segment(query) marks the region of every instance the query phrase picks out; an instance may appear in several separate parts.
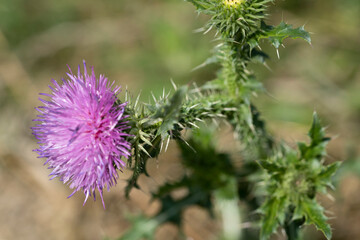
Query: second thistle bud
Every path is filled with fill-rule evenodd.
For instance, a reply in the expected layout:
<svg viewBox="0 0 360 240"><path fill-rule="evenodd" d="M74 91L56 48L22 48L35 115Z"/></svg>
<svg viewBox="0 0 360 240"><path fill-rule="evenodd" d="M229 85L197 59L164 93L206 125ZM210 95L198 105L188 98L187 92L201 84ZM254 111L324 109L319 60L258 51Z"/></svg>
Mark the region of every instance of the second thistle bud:
<svg viewBox="0 0 360 240"><path fill-rule="evenodd" d="M225 39L229 39L238 42L246 42L247 38L259 29L261 25L261 21L266 17L265 11L268 3L274 0L186 0L192 3L197 7L199 11L212 16L207 25L207 30L216 29L217 33L221 34Z"/></svg>

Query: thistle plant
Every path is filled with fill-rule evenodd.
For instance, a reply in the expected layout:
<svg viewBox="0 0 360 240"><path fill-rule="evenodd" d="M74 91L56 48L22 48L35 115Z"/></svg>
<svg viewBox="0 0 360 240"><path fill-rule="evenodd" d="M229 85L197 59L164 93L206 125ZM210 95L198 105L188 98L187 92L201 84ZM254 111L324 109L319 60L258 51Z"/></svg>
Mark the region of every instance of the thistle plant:
<svg viewBox="0 0 360 240"><path fill-rule="evenodd" d="M196 205L206 209L212 217L220 215L223 224L222 239L269 239L271 235L283 228L288 239L299 239L301 226L312 224L331 240L331 229L323 208L316 198L317 193L326 193L331 184L331 179L340 163L325 164L327 138L316 112L309 133L310 143L298 143L295 149L282 142L276 142L266 128L265 123L253 102L253 97L263 91L263 86L248 66L252 62L264 64L269 56L259 48L262 43L268 41L277 51L286 38L299 38L311 43L310 34L301 27L295 28L283 21L276 26L266 25L267 7L273 0L186 0L194 5L198 13L209 15L210 19L201 30L205 33L214 33L217 44L212 55L200 67L210 64L217 64L220 68L215 79L210 79L201 86L178 86L172 82L174 90L157 97L153 95L153 101L145 103L136 98L127 90L122 100L117 99L119 87L113 88L102 75L98 80L93 72L89 76L84 65L84 74L73 75L71 71L61 86L55 81L49 101L40 100L46 105L38 108L40 124L33 128L34 134L40 141L40 147L36 150L53 171L51 175L70 185L74 192L81 190L86 194L85 201L98 190L103 199L103 189L114 185L120 171L126 166L132 170L132 176L128 179L125 193L127 197L134 188L139 188L138 179L142 174L149 176L146 167L147 161L152 161L167 149L170 141L175 141L181 152L181 163L186 170L181 179L173 182L166 182L152 193L152 198L161 202L161 209L151 218L139 216L132 219L132 227L119 239L152 239L158 226L168 221L182 227L182 212L189 206ZM216 147L214 122L230 124L236 141L241 145L241 164L237 164L229 153L219 152ZM186 188L186 195L176 199L170 193ZM251 229L242 229L243 222L251 222ZM184 130L190 131L190 137L184 136Z"/></svg>

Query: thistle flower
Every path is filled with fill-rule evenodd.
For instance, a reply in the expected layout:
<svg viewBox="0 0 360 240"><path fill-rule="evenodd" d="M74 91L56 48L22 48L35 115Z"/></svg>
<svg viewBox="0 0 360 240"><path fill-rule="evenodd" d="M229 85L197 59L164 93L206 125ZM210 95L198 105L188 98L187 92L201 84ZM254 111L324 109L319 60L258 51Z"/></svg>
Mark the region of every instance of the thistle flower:
<svg viewBox="0 0 360 240"><path fill-rule="evenodd" d="M97 80L92 67L92 73L88 75L84 60L84 74L81 73L79 65L77 75L73 74L69 67L68 80L62 79L62 85L52 79L54 87L50 86L51 94L39 93L50 98L50 101L38 98L45 105L35 108L41 113L35 121L40 122L33 128L33 133L39 141L39 148L34 150L38 153L40 158L47 158L46 164L52 169L51 179L59 177L61 181L68 184L74 191L68 198L81 189L85 195L84 205L90 195L96 200L95 191L98 190L104 207L103 192L104 187L108 189L116 184L118 176L117 169L121 170L125 165L121 157L127 159L130 155L130 143L126 141L126 137L131 136L124 131L129 128L124 120L127 116L123 116L126 103L117 104L117 95L120 91L120 87L116 87L112 90L114 82L110 83L102 74Z"/></svg>

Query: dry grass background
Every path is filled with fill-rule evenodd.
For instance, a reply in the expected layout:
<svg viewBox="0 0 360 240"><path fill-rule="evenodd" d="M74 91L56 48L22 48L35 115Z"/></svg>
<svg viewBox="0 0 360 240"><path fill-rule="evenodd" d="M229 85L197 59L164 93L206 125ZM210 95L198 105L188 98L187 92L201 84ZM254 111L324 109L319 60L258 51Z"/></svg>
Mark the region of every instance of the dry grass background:
<svg viewBox="0 0 360 240"><path fill-rule="evenodd" d="M70 199L65 198L72 192L58 180L48 181L49 171L31 150L37 146L30 130L36 113L34 107L40 104L37 99L39 92L48 92L47 87L51 78L59 79L65 76L67 63L74 68L85 58L98 74L102 73L119 84L128 86L134 93L143 88L143 99L147 100L150 92L160 93L163 86L170 87L170 77L177 83L200 82L213 76L213 71L211 67L194 72L190 70L202 62L209 54L211 35L192 34L192 30L199 28L206 18L196 16L192 5L179 1L114 1L90 3L84 0L74 1L38 0L34 1L18 0L0 0L0 240L19 239L101 239L105 237L116 238L129 227L128 217L137 213L154 214L159 206L157 202L149 203L149 192L165 181L173 180L181 176L182 170L177 160L178 154L176 147L171 145L170 149L157 160L149 161L148 167L152 178L141 177L142 190L133 190L130 201L125 199L123 191L129 173L125 171L116 187L105 193L106 212L99 202L89 201L82 207L83 197L80 192ZM306 23L307 28L313 33L313 43L311 47L300 41L290 41L286 43L287 49L281 49L281 59L277 60L272 48L267 49L272 55L271 72L262 67L253 67L266 86L269 93L259 97L256 101L269 125L269 129L279 138L292 142L306 139L306 132L315 108L328 126L329 134L338 137L329 144L329 161L344 160L344 167L337 179L338 189L332 193L336 202L321 196L327 209L336 217L331 220L334 230L334 239L347 240L360 239L360 180L359 156L360 84L360 31L360 3L355 0L329 0L309 1L286 0L277 2L279 8L272 7L273 18L269 20L275 24L283 18L297 26ZM192 208L185 211L185 231L189 239L216 239L220 224L210 219L201 209ZM177 239L177 228L168 224L157 231L157 239ZM228 150L226 146L231 135L228 129L223 128L218 148ZM310 239L322 239L319 234L314 233Z"/></svg>

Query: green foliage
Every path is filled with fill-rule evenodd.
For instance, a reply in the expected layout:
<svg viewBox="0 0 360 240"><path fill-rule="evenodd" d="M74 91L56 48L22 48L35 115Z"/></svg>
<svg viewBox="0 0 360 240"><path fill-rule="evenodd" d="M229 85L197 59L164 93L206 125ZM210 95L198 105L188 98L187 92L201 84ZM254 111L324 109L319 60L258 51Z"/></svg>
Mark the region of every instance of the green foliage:
<svg viewBox="0 0 360 240"><path fill-rule="evenodd" d="M132 168L132 162L134 162L133 170L134 174L129 180L126 189L126 195L127 197L134 186L138 188L137 181L138 177L142 174L148 175L146 171L146 161L150 158L157 157L161 151L161 147L166 139L169 141L173 134L175 136L180 134L172 132L177 130L175 125L179 122L179 116L183 99L186 94L186 86L178 89L170 99L165 94L160 98L158 100L154 98L154 104L143 105L138 103L139 99L139 95L133 104L131 98L127 98L128 104L127 113L129 116L130 134L133 136L129 138L134 150L134 153L128 164Z"/></svg>
<svg viewBox="0 0 360 240"><path fill-rule="evenodd" d="M320 159L325 156L326 153L325 148L330 138L325 137L325 132L321 125L316 113L314 113L313 119L313 123L308 135L310 137L311 141L310 145L308 146L304 143L298 143L298 146L300 150L302 158L311 160L312 159Z"/></svg>
<svg viewBox="0 0 360 240"><path fill-rule="evenodd" d="M157 122L161 122L161 124L157 131L156 135L158 136L160 135L163 139L167 136L168 132L173 130L174 124L178 123L178 119L183 100L186 94L187 88L185 87L180 87L175 93L172 97L165 105L161 105L161 103L157 108L155 114L151 117L153 121Z"/></svg>
<svg viewBox="0 0 360 240"><path fill-rule="evenodd" d="M207 210L212 214L212 207L211 198L214 191L226 185L229 180L228 176L234 175L235 171L229 158L226 154L221 153L217 153L213 143L213 133L203 128L193 131L193 136L189 139L187 144L183 141L178 141L178 144L181 150L182 156L182 163L189 171L180 181L173 183L167 183L160 187L154 195L154 198L160 198L162 202L162 209L159 214L166 212L170 209L174 211L173 207L180 204L191 205L198 205L205 208ZM185 188L187 190L187 194L180 199L175 200L169 195L172 191ZM170 221L179 224L181 223L181 212L184 208L183 206L176 215L174 214L175 219L170 218Z"/></svg>
<svg viewBox="0 0 360 240"><path fill-rule="evenodd" d="M325 150L325 146L329 139L325 135L324 129L321 125L316 113L314 113L313 123L309 132L310 144L299 143L299 153L282 143L281 149L275 156L267 160L261 161L260 164L265 171L265 176L264 180L267 186L267 199L260 209L263 216L261 223L262 228L261 233L262 239L267 239L270 235L276 231L279 226L283 226L292 221L306 219L305 224L314 224L329 240L331 237L331 229L323 212L324 210L315 199L316 193L319 192L326 193L326 188L331 185L331 178L339 167L339 163L334 163L327 166L323 165L323 158L326 154ZM292 217L285 222L286 216L290 214Z"/></svg>
<svg viewBox="0 0 360 240"><path fill-rule="evenodd" d="M255 38L250 40L249 43L251 47L252 48L253 48L258 45L259 40L263 39L267 39L275 48L279 48L280 46L286 38L291 38L293 39L300 38L308 42L309 43L311 43L311 39L309 34L306 30L305 32L304 26L302 26L297 28L293 28L291 24L286 24L285 22L281 22L278 26L274 26L266 25L263 21L262 24L261 29L259 33L260 34L255 34Z"/></svg>
<svg viewBox="0 0 360 240"><path fill-rule="evenodd" d="M300 204L299 209L299 213L302 209L302 214L305 218L306 220L306 224L314 224L318 230L321 230L324 234L327 239L331 239L332 235L332 233L330 225L326 222L327 218L324 214L324 210L318 202L313 199L311 199L305 198Z"/></svg>
<svg viewBox="0 0 360 240"><path fill-rule="evenodd" d="M285 216L284 211L285 206L286 208L286 196L281 198L275 197L267 200L262 207L261 211L264 215L261 225L262 226L261 231L261 235L260 239L262 240L264 239L268 239L270 235L276 231L280 223L279 221L284 221Z"/></svg>
<svg viewBox="0 0 360 240"><path fill-rule="evenodd" d="M232 187L228 188L234 183L232 179L235 174L234 168L230 160L229 156L223 153L218 153L213 142L214 136L214 131L209 131L204 127L194 131L192 136L186 145L184 141L178 140L177 142L181 150L183 164L189 171L183 178L176 182L170 183L168 182L161 186L153 195L153 199L159 199L161 203L161 208L154 218L150 220L143 217L134 218L131 230L119 239L151 239L157 226L165 222L171 222L181 227L182 221L182 213L187 207L195 205L202 207L208 211L213 216L212 207L213 209L212 199L216 190L224 188L221 194L221 198L232 198L236 195ZM186 190L186 194L179 199L174 199L171 195L172 192L181 189ZM142 223L145 227L140 229ZM130 238L135 236L139 238Z"/></svg>
<svg viewBox="0 0 360 240"><path fill-rule="evenodd" d="M277 26L265 25L264 20L267 3L273 1L267 0L251 0L247 1L239 0L232 1L224 0L213 0L209 1L201 0L190 0L197 7L198 11L212 16L207 25L207 29L216 29L216 34L220 34L223 42L216 47L214 55L199 66L206 66L207 64L216 63L220 64L222 67L218 75L218 79L225 84L226 93L237 99L246 103L248 109L250 105L250 97L256 92L263 89L262 84L256 80L253 74L247 67L249 62L261 63L264 64L268 57L266 53L254 47L259 46L260 39L266 39L277 48L281 45L284 39L289 38L302 38L310 43L311 41L309 34L301 27L294 29L289 25L282 22Z"/></svg>

